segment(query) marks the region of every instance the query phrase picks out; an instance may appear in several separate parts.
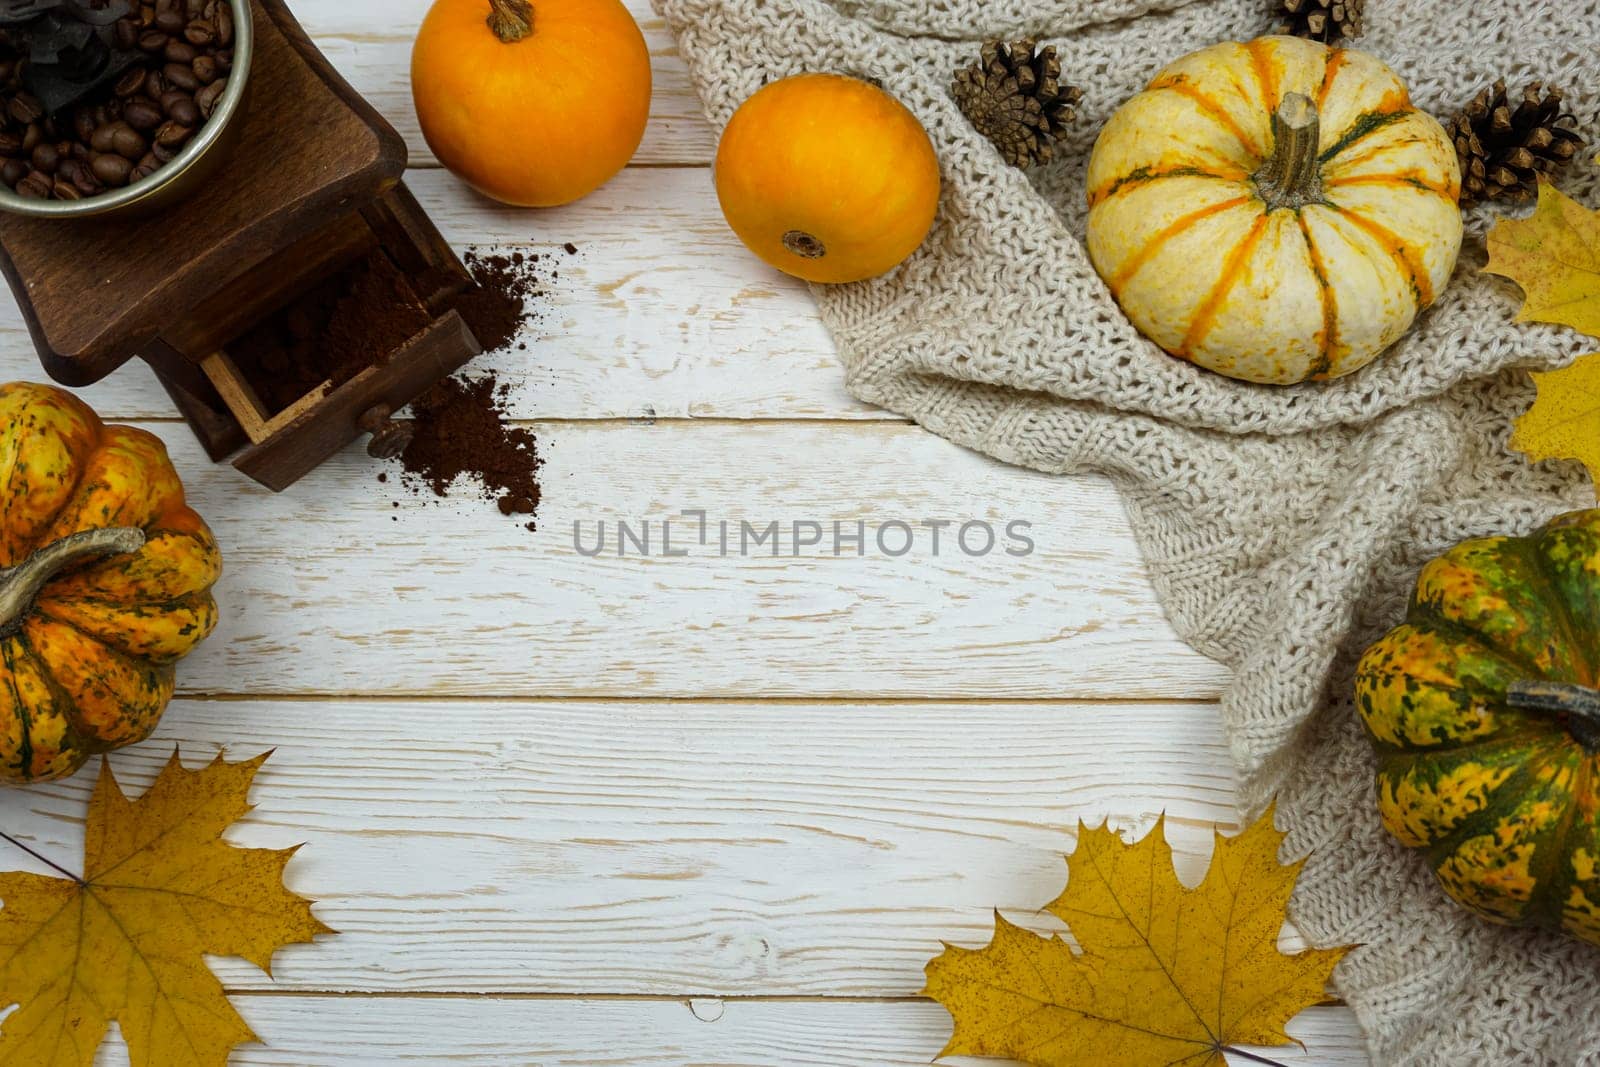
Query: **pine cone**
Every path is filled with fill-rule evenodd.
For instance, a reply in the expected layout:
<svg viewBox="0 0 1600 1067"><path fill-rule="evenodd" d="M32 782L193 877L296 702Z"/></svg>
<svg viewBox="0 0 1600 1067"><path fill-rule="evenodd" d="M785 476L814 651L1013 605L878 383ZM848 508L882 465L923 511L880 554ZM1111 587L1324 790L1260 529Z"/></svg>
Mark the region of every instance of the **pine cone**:
<svg viewBox="0 0 1600 1067"><path fill-rule="evenodd" d="M1364 12L1364 0L1281 0L1282 11L1287 17L1287 22L1280 26L1278 32L1330 44L1358 37L1362 34L1361 22Z"/></svg>
<svg viewBox="0 0 1600 1067"><path fill-rule="evenodd" d="M979 62L956 73L952 91L957 104L975 128L994 144L1008 163L1021 169L1052 160L1055 143L1066 137L1066 126L1075 116L1075 106L1081 99L1081 90L1061 82L1060 63L1053 45L1038 50L1031 39L1010 44L993 40L982 47Z"/></svg>
<svg viewBox="0 0 1600 1067"><path fill-rule="evenodd" d="M1462 171L1462 203L1501 198L1524 201L1535 196L1539 174L1551 175L1569 162L1582 147L1582 139L1574 128L1576 118L1562 110L1562 92L1554 87L1542 93L1541 82L1530 83L1523 91L1521 101L1512 109L1503 78L1479 93L1451 122L1449 131L1457 151Z"/></svg>

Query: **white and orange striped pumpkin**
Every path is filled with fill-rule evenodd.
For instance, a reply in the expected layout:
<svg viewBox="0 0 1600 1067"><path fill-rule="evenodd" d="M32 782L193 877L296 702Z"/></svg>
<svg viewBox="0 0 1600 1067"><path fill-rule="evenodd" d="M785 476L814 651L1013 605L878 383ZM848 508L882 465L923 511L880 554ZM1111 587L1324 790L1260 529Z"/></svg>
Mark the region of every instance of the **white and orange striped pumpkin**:
<svg viewBox="0 0 1600 1067"><path fill-rule="evenodd" d="M1133 324L1169 353L1230 377L1273 385L1336 378L1366 365L1399 338L1449 280L1461 244L1460 173L1454 149L1439 122L1412 107L1406 87L1386 65L1368 54L1286 36L1211 46L1175 62L1112 116L1098 138L1088 169L1088 249L1092 262Z"/></svg>

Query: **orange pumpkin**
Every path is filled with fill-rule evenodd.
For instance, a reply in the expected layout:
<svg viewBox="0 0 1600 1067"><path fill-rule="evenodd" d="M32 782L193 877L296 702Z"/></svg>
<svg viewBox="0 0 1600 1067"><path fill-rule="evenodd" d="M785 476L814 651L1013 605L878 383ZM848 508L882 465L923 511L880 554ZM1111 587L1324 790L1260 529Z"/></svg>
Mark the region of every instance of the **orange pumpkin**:
<svg viewBox="0 0 1600 1067"><path fill-rule="evenodd" d="M801 74L764 86L738 109L724 131L715 162L715 182L722 209L732 229L750 249L773 267L808 281L834 283L856 281L879 275L898 265L922 244L933 223L941 190L938 159L925 130L909 110L882 89L858 79L832 74Z"/></svg>
<svg viewBox="0 0 1600 1067"><path fill-rule="evenodd" d="M213 630L218 615L210 589L221 573L221 557L207 525L185 503L184 490L159 439L139 429L105 425L88 407L66 393L46 386L21 383L0 386L0 784L58 779L76 771L90 756L145 739L157 724L174 690L174 665Z"/></svg>
<svg viewBox="0 0 1600 1067"><path fill-rule="evenodd" d="M414 102L423 134L440 162L486 196L517 206L554 206L572 202L594 191L621 170L636 152L646 127L651 97L651 61L641 32L619 0L436 0L420 30L413 50L411 75Z"/></svg>

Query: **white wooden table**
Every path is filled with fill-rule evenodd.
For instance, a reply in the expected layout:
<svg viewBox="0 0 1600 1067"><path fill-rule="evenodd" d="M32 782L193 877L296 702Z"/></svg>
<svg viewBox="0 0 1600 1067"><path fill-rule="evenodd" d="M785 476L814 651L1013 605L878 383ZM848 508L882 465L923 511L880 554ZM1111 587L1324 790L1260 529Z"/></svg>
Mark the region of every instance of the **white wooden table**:
<svg viewBox="0 0 1600 1067"><path fill-rule="evenodd" d="M530 213L486 203L436 167L416 131L407 85L408 47L428 0L296 0L297 13L336 65L409 139L413 190L453 242L556 252L560 271L527 351L487 356L543 442L547 496L534 537L480 503L428 504L375 482L376 466L353 448L280 497L205 459L154 378L135 365L82 394L105 415L161 434L227 555L220 631L180 669L180 692L154 741L113 758L120 775L141 790L178 741L191 761L275 748L237 841L266 847L308 843L287 874L341 936L279 953L274 981L239 960L215 962L239 1009L267 1042L235 1054L244 1064L926 1065L949 1036L944 1010L915 996L941 939L972 946L988 940L992 908L1044 930L1037 909L1059 891L1078 819L1144 828L1163 808L1188 879L1204 870L1211 823L1233 824L1234 781L1214 705L1226 673L1178 641L1161 615L1118 500L1107 483L1007 469L850 399L806 289L748 256L721 221L707 168L714 145L670 36L644 0L630 0L655 56L655 115L636 164L591 198L567 209ZM686 508L733 521L1029 520L1038 549L1031 557L883 556L584 558L573 549L573 522L663 520ZM0 795L0 824L51 856L76 863L91 772L64 783ZM1272 1054L1296 1065L1364 1062L1350 1013L1332 1006L1305 1012L1291 1028L1308 1046ZM0 380L44 377L10 301L0 316Z"/></svg>

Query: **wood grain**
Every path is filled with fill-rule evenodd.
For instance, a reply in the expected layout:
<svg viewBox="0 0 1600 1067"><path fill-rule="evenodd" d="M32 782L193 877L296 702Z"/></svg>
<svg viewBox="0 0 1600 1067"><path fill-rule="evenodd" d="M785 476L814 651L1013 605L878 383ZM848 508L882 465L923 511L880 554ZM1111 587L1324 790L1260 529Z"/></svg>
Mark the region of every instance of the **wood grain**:
<svg viewBox="0 0 1600 1067"><path fill-rule="evenodd" d="M243 996L234 1003L267 1044L243 1047L229 1061L239 1067L387 1067L401 1065L496 1067L686 1067L926 1067L949 1035L948 1015L936 1004L916 1002L807 1002L698 999L690 1001L433 999L413 998L356 1001L348 998ZM1366 1063L1356 1030L1344 1009L1315 1008L1302 1013L1287 1029L1306 1046L1253 1050L1292 1067L1354 1067ZM1005 1067L1002 1061L958 1057L938 1061L944 1067ZM120 1048L102 1054L98 1067L120 1067L128 1061ZM1251 1067L1247 1061L1235 1057L1233 1067Z"/></svg>
<svg viewBox="0 0 1600 1067"><path fill-rule="evenodd" d="M217 633L179 668L179 687L186 693L691 697L1210 698L1219 694L1226 671L1179 642L1160 612L1114 491L1098 479L1052 477L1005 466L906 425L676 423L537 424L546 461L539 533L531 534L481 498L437 499L376 478L399 469L347 448L285 495L273 495L226 467L211 465L180 423L151 426L168 442L193 504L216 531L228 567L216 591L223 617ZM970 520L991 524L997 547L973 558L956 547L957 525ZM898 521L918 539L911 553L893 559L876 549L874 529ZM795 520L819 522L824 543L794 556L789 533ZM1032 523L1033 555L1011 557L1004 528L1014 520ZM619 556L619 520L637 534L650 522L652 555L644 558L631 541ZM776 558L770 541L739 554L744 522L755 536L780 523ZM833 556L833 523L848 537L866 522L865 556L845 542ZM607 523L606 550L594 559L578 554L573 533L592 550L600 521ZM705 509L710 523L704 546L684 509ZM673 520L673 550L687 557L662 558L661 522ZM935 557L925 519L950 520ZM898 552L906 534L886 526L886 547ZM982 528L973 528L968 547L984 548ZM719 547L723 522L728 522L728 555Z"/></svg>
<svg viewBox="0 0 1600 1067"><path fill-rule="evenodd" d="M178 701L153 741L112 757L120 779L141 792L179 741L191 766L224 749L236 760L275 748L253 794L256 810L229 838L257 848L307 843L288 868L290 887L322 902L317 911L341 936L279 953L271 980L239 960L217 964L230 988L333 991L912 996L922 989L922 968L944 941L975 946L990 939L993 908L1040 931L1061 928L1038 910L1061 890L1078 820L1144 829L1164 810L1183 878L1198 882L1208 861L1213 823L1232 824L1234 786L1216 707L1202 704L1023 705L302 700L298 701ZM66 783L0 794L0 825L51 858L76 867L86 800L97 769L92 767ZM6 846L7 867L28 860Z"/></svg>
<svg viewBox="0 0 1600 1067"><path fill-rule="evenodd" d="M988 938L991 907L1040 930L1078 818L1143 828L1164 808L1185 878L1204 869L1211 823L1233 819L1234 783L1213 704L1226 674L1178 643L1160 617L1116 495L1098 479L1050 479L989 463L851 400L806 288L759 265L724 227L705 168L715 146L670 37L645 0L629 0L651 47L657 80L652 122L636 165L588 200L559 211L523 213L487 203L438 170L412 170L407 181L455 246L506 244L547 255L546 303L517 348L483 358L510 384L514 414L537 424L549 458L544 529L532 537L482 504L426 502L375 482L376 465L351 448L281 498L206 460L181 424L156 425L228 554L223 628L180 673L184 689L153 742L114 757L120 775L142 789L178 741L190 761L275 748L237 842L272 847L307 842L288 875L343 935L279 955L276 984L238 960L218 963L244 1014L270 1044L240 1051L243 1065L516 1064L652 1067L904 1067L928 1063L949 1034L943 1009L911 999L941 938L971 946ZM1033 520L1040 552L1029 559L584 559L571 549L571 520L662 518L688 506L734 520L1022 515ZM429 0L294 0L295 11L333 62L405 135L417 166L432 166L414 126L406 80L410 38ZM60 859L78 856L90 772L64 784L0 794L0 825ZM1290 1026L1308 1045L1270 1052L1284 1064L1365 1063L1351 1013L1323 1007ZM83 392L109 418L170 421L173 405L142 366ZM15 310L0 308L0 379L42 377Z"/></svg>
<svg viewBox="0 0 1600 1067"><path fill-rule="evenodd" d="M444 171L413 171L406 183L458 251L470 246L511 246L541 254L545 293L517 345L478 362L496 370L511 387L510 410L523 419L670 418L893 419L847 396L835 351L804 285L764 266L742 247L723 221L706 171L631 169L595 195L567 208L534 213L500 206L471 194ZM132 363L80 394L110 419L176 418L172 402L147 368ZM44 375L12 300L0 294L0 380L43 380ZM562 250L569 240L580 247L576 256Z"/></svg>

